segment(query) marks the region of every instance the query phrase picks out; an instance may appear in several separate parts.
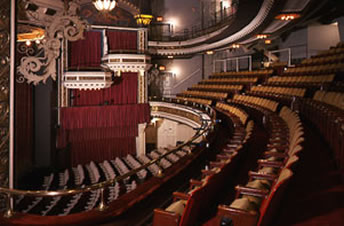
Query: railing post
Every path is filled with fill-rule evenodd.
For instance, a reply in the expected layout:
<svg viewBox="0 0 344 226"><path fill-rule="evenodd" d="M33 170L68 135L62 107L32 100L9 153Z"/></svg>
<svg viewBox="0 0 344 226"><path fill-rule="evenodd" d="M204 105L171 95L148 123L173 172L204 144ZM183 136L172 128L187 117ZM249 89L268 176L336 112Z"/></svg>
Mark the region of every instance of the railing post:
<svg viewBox="0 0 344 226"><path fill-rule="evenodd" d="M236 58L236 72L239 72L239 58Z"/></svg>
<svg viewBox="0 0 344 226"><path fill-rule="evenodd" d="M14 214L12 203L12 198L10 194L7 194L6 203L7 206L5 207L7 208L5 214L4 212L4 217L7 218L9 218L13 216Z"/></svg>
<svg viewBox="0 0 344 226"><path fill-rule="evenodd" d="M288 67L292 66L291 65L291 56L292 58L291 53L291 48L288 48Z"/></svg>
<svg viewBox="0 0 344 226"><path fill-rule="evenodd" d="M252 71L252 57L250 54L249 59L249 71Z"/></svg>
<svg viewBox="0 0 344 226"><path fill-rule="evenodd" d="M224 72L228 71L227 70L227 61L226 60L222 61L224 62Z"/></svg>
<svg viewBox="0 0 344 226"><path fill-rule="evenodd" d="M107 210L107 208L104 198L104 188L101 188L100 191L100 202L98 208L99 211L104 211L106 208Z"/></svg>

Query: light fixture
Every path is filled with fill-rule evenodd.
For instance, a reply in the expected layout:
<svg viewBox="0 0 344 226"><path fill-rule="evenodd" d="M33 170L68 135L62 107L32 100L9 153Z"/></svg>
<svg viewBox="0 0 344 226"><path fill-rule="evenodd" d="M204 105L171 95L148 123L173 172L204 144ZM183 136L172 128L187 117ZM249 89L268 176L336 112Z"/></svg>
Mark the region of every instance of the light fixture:
<svg viewBox="0 0 344 226"><path fill-rule="evenodd" d="M291 14L280 14L275 17L275 19L284 21L288 21L296 19L300 17L302 15L294 13L289 13Z"/></svg>
<svg viewBox="0 0 344 226"><path fill-rule="evenodd" d="M116 1L114 0L93 0L93 3L97 10L100 11L110 11L114 9L116 5Z"/></svg>
<svg viewBox="0 0 344 226"><path fill-rule="evenodd" d="M259 34L255 36L259 39L265 39L269 36L265 34Z"/></svg>
<svg viewBox="0 0 344 226"><path fill-rule="evenodd" d="M232 44L230 47L234 49L236 49L240 48L240 45L238 44Z"/></svg>
<svg viewBox="0 0 344 226"><path fill-rule="evenodd" d="M162 22L163 21L163 17L162 16L158 16L156 19L157 22Z"/></svg>
<svg viewBox="0 0 344 226"><path fill-rule="evenodd" d="M266 39L265 42L265 44L269 45L270 44L273 42L269 39Z"/></svg>
<svg viewBox="0 0 344 226"><path fill-rule="evenodd" d="M153 18L153 16L151 15L143 14L139 14L135 16L136 21L138 25L149 25L151 22Z"/></svg>
<svg viewBox="0 0 344 226"><path fill-rule="evenodd" d="M165 71L166 69L167 68L163 65L161 65L157 68L161 71Z"/></svg>
<svg viewBox="0 0 344 226"><path fill-rule="evenodd" d="M205 54L209 55L213 55L214 53L214 51L210 50L205 52L207 53Z"/></svg>

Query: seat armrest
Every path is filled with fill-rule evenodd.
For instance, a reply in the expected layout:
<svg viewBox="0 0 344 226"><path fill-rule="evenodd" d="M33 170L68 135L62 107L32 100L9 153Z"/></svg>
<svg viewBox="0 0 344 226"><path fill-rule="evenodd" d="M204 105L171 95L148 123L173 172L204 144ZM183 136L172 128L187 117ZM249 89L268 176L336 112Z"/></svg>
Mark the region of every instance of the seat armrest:
<svg viewBox="0 0 344 226"><path fill-rule="evenodd" d="M270 167L279 168L283 167L283 162L281 161L271 161L263 159L259 159L261 160L258 160L259 169L261 167Z"/></svg>
<svg viewBox="0 0 344 226"><path fill-rule="evenodd" d="M285 153L277 152L271 152L267 151L269 152L264 152L264 157L266 158L270 157L285 158L289 156Z"/></svg>
<svg viewBox="0 0 344 226"><path fill-rule="evenodd" d="M173 192L173 195L175 199L188 200L190 196L190 194L183 193L181 192Z"/></svg>
<svg viewBox="0 0 344 226"><path fill-rule="evenodd" d="M222 162L217 162L211 161L209 164L211 168L217 168L215 167L220 168L224 165L226 164Z"/></svg>
<svg viewBox="0 0 344 226"><path fill-rule="evenodd" d="M277 177L277 175L262 173L251 171L248 172L250 180L257 179L267 180L274 181Z"/></svg>
<svg viewBox="0 0 344 226"><path fill-rule="evenodd" d="M203 182L198 180L190 179L189 183L190 183L191 186L200 186L204 183Z"/></svg>
<svg viewBox="0 0 344 226"><path fill-rule="evenodd" d="M235 188L237 192L237 198L240 195L248 195L255 196L263 198L265 198L267 194L268 196L269 190L265 190L254 188L247 187L237 185Z"/></svg>

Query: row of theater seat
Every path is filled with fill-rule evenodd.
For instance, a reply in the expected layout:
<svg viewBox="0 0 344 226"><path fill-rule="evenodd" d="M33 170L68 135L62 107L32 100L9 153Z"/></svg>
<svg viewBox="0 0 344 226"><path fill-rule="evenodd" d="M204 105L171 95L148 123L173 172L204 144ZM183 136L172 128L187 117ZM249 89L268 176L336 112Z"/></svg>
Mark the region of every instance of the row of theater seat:
<svg viewBox="0 0 344 226"><path fill-rule="evenodd" d="M293 96L304 97L306 90L305 88L292 88L284 87L266 86L252 86L250 90L252 94L256 93L273 94L284 95Z"/></svg>
<svg viewBox="0 0 344 226"><path fill-rule="evenodd" d="M267 146L268 151L264 153L264 159L258 160L258 167L256 172L250 171L248 183L244 186L236 186L237 191L236 198L230 205L219 205L217 215L212 225L219 225L224 218L230 218L234 225L269 225L271 218L271 214L277 207L280 196L284 191L285 187L293 175L292 168L299 159L297 155L302 149L300 144L303 140L303 131L302 126L297 114L286 107L283 107L278 117L270 112L270 110L257 102L256 109L265 108L265 117L267 117L271 135ZM250 107L254 107L254 103L250 102L242 105Z"/></svg>
<svg viewBox="0 0 344 226"><path fill-rule="evenodd" d="M216 108L219 109L226 111L234 115L239 118L242 124L245 125L247 120L248 120L248 114L244 111L238 108L224 103L219 102L217 103L216 104Z"/></svg>
<svg viewBox="0 0 344 226"><path fill-rule="evenodd" d="M216 77L227 77L225 76L231 77L236 76L243 77L248 76L246 77L253 76L270 75L274 72L272 71L274 70L268 69L264 70L248 71L230 72L224 72L214 73L213 76Z"/></svg>
<svg viewBox="0 0 344 226"><path fill-rule="evenodd" d="M228 85L212 84L214 85L208 84L198 84L188 89L191 90L208 91L227 92L240 91L244 88L243 85Z"/></svg>
<svg viewBox="0 0 344 226"><path fill-rule="evenodd" d="M234 101L241 103L241 102L248 103L262 107L270 110L273 112L275 112L276 111L278 106L278 102L263 98L252 96L244 95L240 95L236 94L235 96L234 94L233 100L228 100L229 102Z"/></svg>
<svg viewBox="0 0 344 226"><path fill-rule="evenodd" d="M314 95L313 99L317 101L325 103L336 107L340 109L344 110L344 93L334 92L328 92L320 90L314 94Z"/></svg>
<svg viewBox="0 0 344 226"><path fill-rule="evenodd" d="M177 95L178 97L182 96L183 97L195 97L209 99L218 99L216 100L226 99L228 95L227 93L219 92L215 92L197 91L185 91L178 95Z"/></svg>
<svg viewBox="0 0 344 226"><path fill-rule="evenodd" d="M253 78L212 78L205 80L202 81L201 84L219 84L223 85L225 83L230 83L234 85L235 84L249 84L256 83L258 80L259 79L255 77Z"/></svg>
<svg viewBox="0 0 344 226"><path fill-rule="evenodd" d="M185 193L178 192L174 192L174 201L164 209L155 209L154 214L153 225L155 226L166 225L164 226L175 225L186 226L199 224L199 218L208 211L205 207L209 206L218 193L226 183L228 177L234 173L236 164L245 151L245 146L251 136L254 124L252 120L247 123L246 129L237 116L224 110L223 113L228 115L236 125L232 137L228 142L223 149L217 156L217 160L208 164L202 172L202 177L198 180L190 180L190 188Z"/></svg>
<svg viewBox="0 0 344 226"><path fill-rule="evenodd" d="M328 143L334 152L334 155L337 166L340 169L344 169L344 102L344 97L343 93L321 91L317 91L312 99L305 99L301 102L299 111L303 114L306 119L308 120L317 128Z"/></svg>
<svg viewBox="0 0 344 226"><path fill-rule="evenodd" d="M135 156L129 155L125 157L98 163L92 161L88 164L84 165L78 165L70 169L66 169L60 172L55 173L51 173L43 178L40 190L51 190L71 189L79 187L83 187L103 181L113 179L117 176L127 174L131 169L135 169L166 153L165 149L158 149L145 155ZM16 200L16 211L33 214L44 215L67 215L73 213L94 209L99 202L100 196L100 190L91 190L93 191L62 197L35 197L37 198L19 196ZM141 183L147 179L152 175L158 176L162 169L168 168L190 152L191 147L187 146L173 154L173 152L161 159L157 164L153 164L148 167L148 171L143 169L134 176L126 179L122 182L117 182L113 185L105 189L105 193L106 201L109 203L115 200L121 195L132 191Z"/></svg>
<svg viewBox="0 0 344 226"><path fill-rule="evenodd" d="M313 76L309 75L291 76L277 76L268 78L267 82L265 83L268 85L300 85L311 86L315 84L318 85L329 83L333 82L335 78L335 74L331 74L327 75L323 75Z"/></svg>
<svg viewBox="0 0 344 226"><path fill-rule="evenodd" d="M192 102L199 104L207 105L211 105L212 101L207 99L195 98L189 97L177 96L177 100L187 101Z"/></svg>
<svg viewBox="0 0 344 226"><path fill-rule="evenodd" d="M331 56L340 54L344 53L344 48L340 42L336 47L331 48L328 50L322 51L318 54L314 56L314 58L319 57Z"/></svg>
<svg viewBox="0 0 344 226"><path fill-rule="evenodd" d="M258 160L258 167L256 171L248 173L250 178L246 185L237 187L237 199L229 205L218 206L217 223L209 225L219 225L224 216L234 219L234 225L267 225L271 219L270 214L276 210L279 200L292 176L297 172L297 164L302 152L302 143L304 139L302 124L297 113L282 105L288 103L307 120L311 122L323 135L334 151L336 161L339 167L344 168L344 125L343 108L344 104L343 93L328 92L323 90L316 91L313 99L305 98L311 95L317 89L331 89L331 85L338 80L342 80L341 74L344 70L344 65L342 56L343 52L338 48L344 48L344 43L324 54L320 54L296 67L287 69L279 76L267 78L263 86L244 87L245 95L234 94L233 99L226 100L230 105L234 105L238 108L245 107L255 109L264 115L263 121L270 132L269 141L262 159ZM249 85L256 84L264 79L258 79L257 72L250 72L251 78L244 72L228 72L215 74L208 79L201 81L200 84L219 84L218 88L224 83L230 85ZM223 111L227 106L227 111L234 112L225 104L214 99L217 109ZM286 96L293 102L286 102L282 101ZM213 88L208 90L217 92L221 90ZM275 87L279 85L289 87ZM277 114L281 106L281 111Z"/></svg>
<svg viewBox="0 0 344 226"><path fill-rule="evenodd" d="M283 75L287 76L288 75L304 75L302 74L317 75L326 74L342 72L344 71L344 63L333 63L331 64L316 65L306 66L302 66L291 68L289 68L283 72Z"/></svg>
<svg viewBox="0 0 344 226"><path fill-rule="evenodd" d="M317 65L328 64L332 64L342 62L344 61L344 51L338 55L334 55L319 57L312 58L308 58L302 61L301 64L304 65Z"/></svg>

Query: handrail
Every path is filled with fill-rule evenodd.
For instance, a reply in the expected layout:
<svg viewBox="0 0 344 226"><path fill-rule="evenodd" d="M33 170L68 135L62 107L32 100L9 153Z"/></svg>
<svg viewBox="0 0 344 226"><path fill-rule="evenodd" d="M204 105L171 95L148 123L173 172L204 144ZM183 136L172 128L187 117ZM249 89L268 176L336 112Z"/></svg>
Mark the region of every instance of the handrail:
<svg viewBox="0 0 344 226"><path fill-rule="evenodd" d="M184 41L202 36L218 30L231 22L238 9L238 5L233 5L229 8L223 9L215 12L215 15L220 15L214 18L214 20L210 20L205 23L199 23L194 25L190 28L184 28L184 30L180 30L176 32L172 24L171 26L172 34L166 35L157 35L153 36L151 33L150 40L153 41L163 42ZM152 23L151 28L155 25ZM170 23L165 23L168 24Z"/></svg>
<svg viewBox="0 0 344 226"><path fill-rule="evenodd" d="M201 127L202 129L197 131L195 135L187 141L177 146L173 149L159 156L159 158L154 159L149 162L138 167L125 174L117 176L113 179L86 186L87 187L73 189L52 191L42 190L35 190L35 191L15 189L0 187L0 194L5 194L7 197L7 209L3 217L11 217L14 212L11 203L12 197L20 195L26 196L39 197L49 197L64 196L73 195L81 193L89 192L93 190L100 190L101 194L100 196L101 198L98 209L100 211L104 210L106 206L104 198L104 189L109 186L111 186L117 182L125 179L136 174L137 173L142 170L148 168L148 166L152 165L158 162L163 158L170 154L175 152L184 147L190 144L195 140L204 135L208 135L208 130L213 128L214 126L216 114L214 110L209 106L201 104L193 105L193 107L198 106L210 114L211 118L211 122L205 125L203 117L201 119L202 123ZM190 103L186 101L182 102L178 100L170 98L166 99L167 98L157 99L156 97L155 101L167 102L171 103L179 104L183 103L186 105ZM157 176L161 176L163 172L159 172Z"/></svg>
<svg viewBox="0 0 344 226"><path fill-rule="evenodd" d="M252 55L245 55L247 56L233 57L222 59L215 59L213 65L213 73L217 72L216 71L216 62L223 62L224 70L225 71L227 71L227 61L234 61L235 59L236 67L236 71L238 72L240 68L240 64L239 60L241 59L245 59L247 58L249 62L249 66L248 66L249 71L252 71Z"/></svg>

